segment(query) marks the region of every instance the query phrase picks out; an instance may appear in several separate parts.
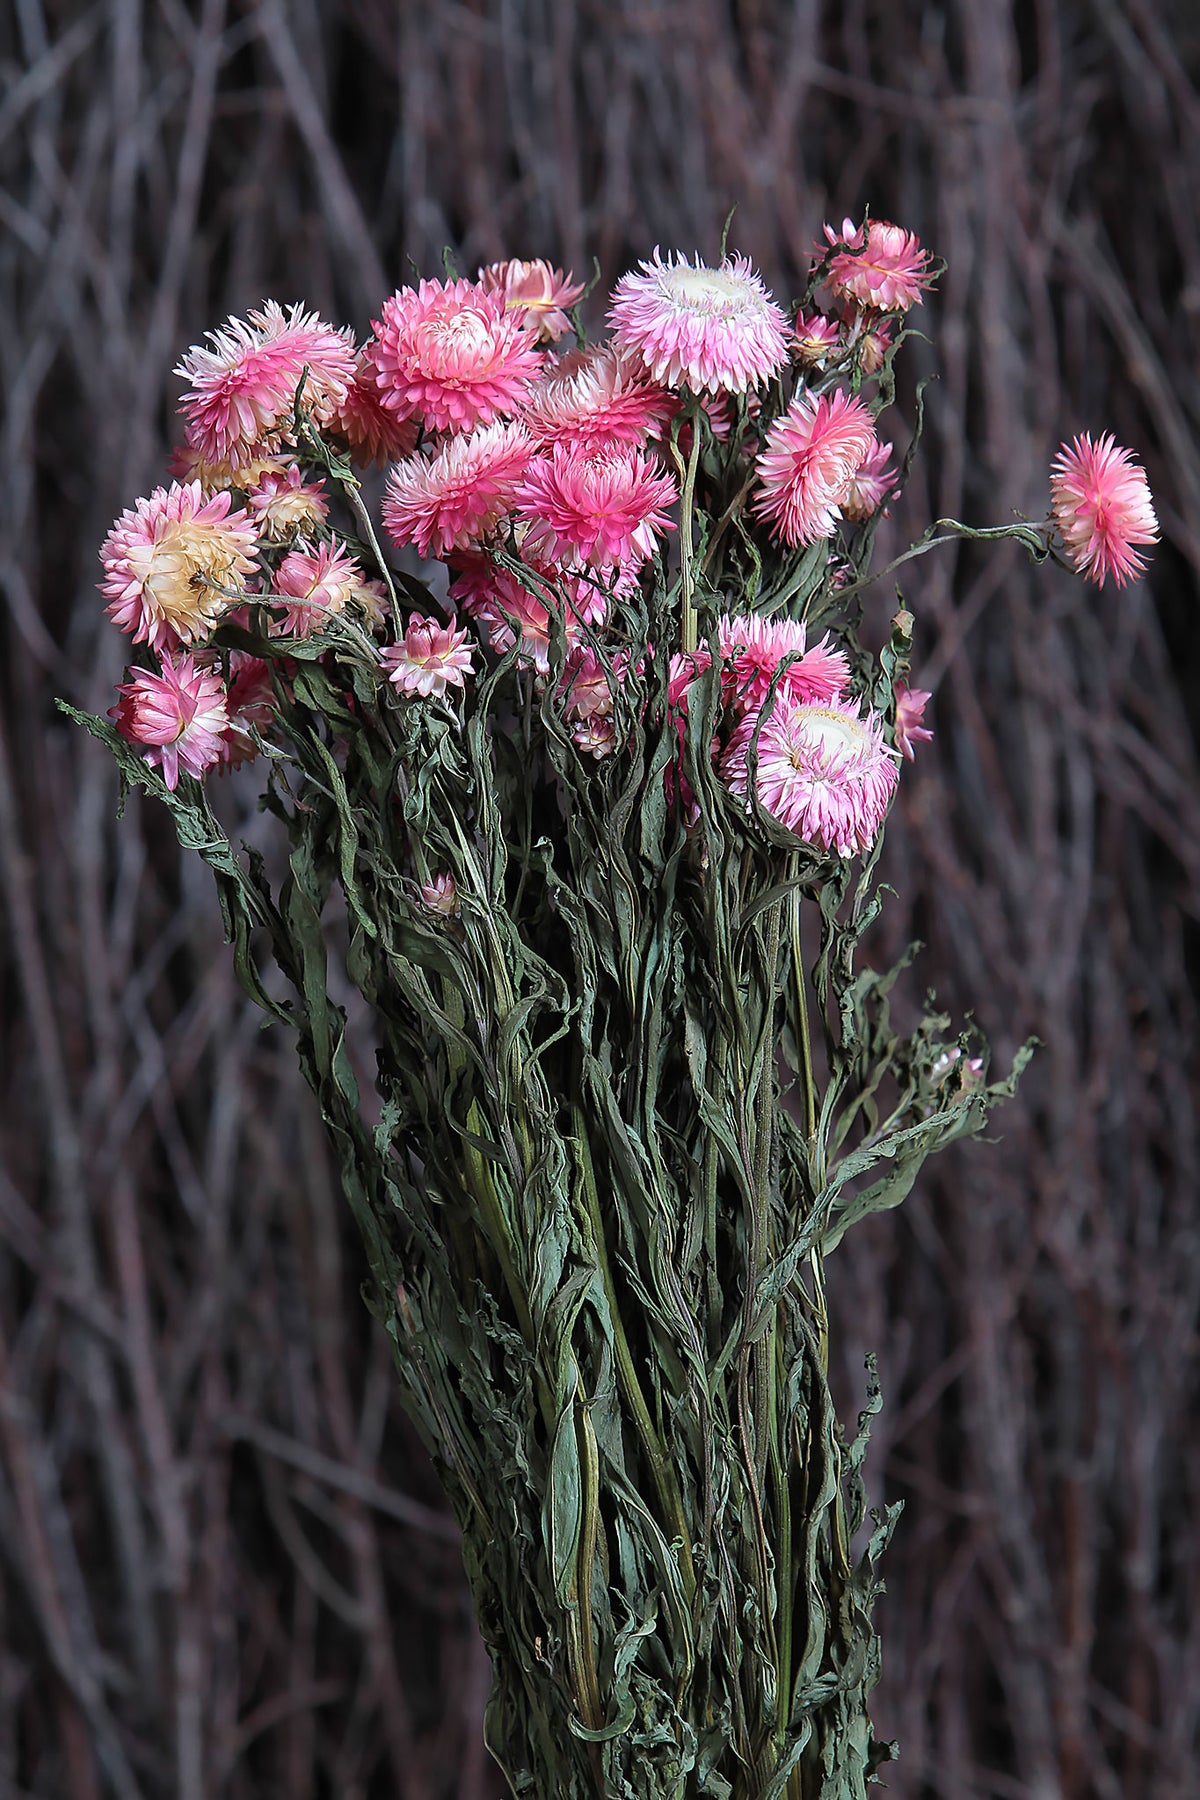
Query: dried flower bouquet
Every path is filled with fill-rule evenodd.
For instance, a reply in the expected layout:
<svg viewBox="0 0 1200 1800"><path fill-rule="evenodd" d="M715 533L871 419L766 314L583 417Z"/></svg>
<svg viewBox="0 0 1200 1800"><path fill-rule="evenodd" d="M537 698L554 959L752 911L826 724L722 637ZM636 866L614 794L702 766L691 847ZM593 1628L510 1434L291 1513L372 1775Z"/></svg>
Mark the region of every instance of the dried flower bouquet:
<svg viewBox="0 0 1200 1800"><path fill-rule="evenodd" d="M1026 1060L993 1082L984 1044L930 1009L903 1035L889 1021L896 977L859 966L858 947L880 904L875 875L884 819L931 696L906 685L914 621L904 604L881 630L867 591L877 518L905 476L880 430L907 314L936 273L913 234L879 221L827 227L801 307L781 309L742 256L711 265L657 253L615 286L605 341L587 348L577 324L582 288L538 261L402 288L385 301L365 347L300 306L264 305L188 353L175 477L116 521L101 550L109 615L144 651L108 721L83 719L213 869L240 979L256 1002L295 1032L371 1262L374 1308L393 1341L398 1374L462 1525L466 1565L495 1672L487 1738L517 1795L851 1800L892 1751L871 1732L876 1566L897 1509L868 1512L860 1470L877 1387L848 1435L830 1404L823 1260L852 1222L903 1200L932 1151L979 1130ZM979 531L941 520L899 563L953 534L1013 538L1098 580L1134 576L1157 529L1144 475L1125 450L1083 436L1058 454L1047 520ZM229 842L212 811L204 777L258 757L286 847L286 874ZM327 972L336 953L371 1008L378 1094L362 1099ZM364 498L365 469L387 463L379 527ZM422 581L383 555L381 536L427 567ZM345 913L341 944L328 923L335 888Z"/></svg>

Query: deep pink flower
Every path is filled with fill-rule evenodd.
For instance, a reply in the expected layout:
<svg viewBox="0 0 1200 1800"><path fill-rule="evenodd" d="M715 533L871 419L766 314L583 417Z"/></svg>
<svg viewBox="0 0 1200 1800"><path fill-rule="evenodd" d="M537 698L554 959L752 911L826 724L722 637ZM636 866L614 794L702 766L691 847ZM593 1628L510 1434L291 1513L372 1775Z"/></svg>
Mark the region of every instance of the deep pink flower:
<svg viewBox="0 0 1200 1800"><path fill-rule="evenodd" d="M419 417L428 428L449 432L465 431L519 411L540 368L542 360L517 316L506 312L503 299L477 283L461 280L446 284L423 280L416 289L402 288L385 301L366 352L374 369L381 403L399 418Z"/></svg>
<svg viewBox="0 0 1200 1800"><path fill-rule="evenodd" d="M909 687L903 683L897 683L895 690L895 700L896 706L894 732L895 747L910 761L914 760L914 742L919 741L931 741L934 733L921 723L927 705L932 696L929 691Z"/></svg>
<svg viewBox="0 0 1200 1800"><path fill-rule="evenodd" d="M481 286L502 298L506 308L541 342L555 342L572 327L568 311L582 296L585 287L540 258L527 261L514 259L485 266L478 271Z"/></svg>
<svg viewBox="0 0 1200 1800"><path fill-rule="evenodd" d="M778 536L790 547L807 545L834 533L841 508L848 497L854 477L878 442L870 414L862 400L839 390L814 398L802 391L768 431L764 449L755 462L761 486L751 508L772 523Z"/></svg>
<svg viewBox="0 0 1200 1800"><path fill-rule="evenodd" d="M377 384L375 365L364 352L357 361L353 377L344 399L330 420L330 430L344 441L354 462L361 466L380 465L408 457L416 447L420 427L415 419L399 417L383 404Z"/></svg>
<svg viewBox="0 0 1200 1800"><path fill-rule="evenodd" d="M769 380L788 360L787 316L771 299L748 258L727 256L716 269L687 261L680 252L664 263L657 248L652 260L640 262L639 271L627 273L617 284L608 313L616 349L636 356L654 380L666 386L686 385L694 392L740 392Z"/></svg>
<svg viewBox="0 0 1200 1800"><path fill-rule="evenodd" d="M380 651L380 660L390 680L400 692L421 697L443 698L451 686L465 690L465 678L473 672L472 651L465 630L453 624L444 626L434 619L415 614L409 618L403 640Z"/></svg>
<svg viewBox="0 0 1200 1800"><path fill-rule="evenodd" d="M756 792L760 805L796 836L826 851L845 857L867 851L879 830L897 782L897 755L884 744L882 723L871 713L862 716L854 702L836 699L821 704L777 699L766 716L749 714L737 728L722 761L721 773L735 794L748 796L750 751L757 732Z"/></svg>
<svg viewBox="0 0 1200 1800"><path fill-rule="evenodd" d="M1052 465L1050 483L1053 516L1073 568L1100 586L1111 572L1118 587L1141 573L1147 562L1132 546L1154 543L1158 537L1158 526L1145 473L1129 450L1118 447L1109 433L1094 442L1087 433L1062 446Z"/></svg>
<svg viewBox="0 0 1200 1800"><path fill-rule="evenodd" d="M609 345L566 354L550 367L532 390L521 420L533 437L545 446L567 441L587 452L621 447L642 448L650 437L660 436L680 403L662 388L647 381L644 375Z"/></svg>
<svg viewBox="0 0 1200 1800"><path fill-rule="evenodd" d="M839 233L827 223L823 230L830 246L839 247L829 264L828 278L834 293L883 311L903 312L920 300L934 278L930 270L930 258L914 234L883 220L870 220L864 228L846 218Z"/></svg>
<svg viewBox="0 0 1200 1800"><path fill-rule="evenodd" d="M286 603L284 618L272 627L278 633L305 637L320 629L327 618L342 611L349 601L356 599L365 581L364 573L358 562L334 536L314 547L302 543L284 557L274 576L274 595Z"/></svg>
<svg viewBox="0 0 1200 1800"><path fill-rule="evenodd" d="M191 654L183 652L177 660L164 655L158 673L135 669L130 680L118 687L119 702L110 712L120 733L129 741L147 746L144 759L153 766L160 766L168 789L177 787L180 765L197 779L222 756L223 739L229 723L224 686L219 674L199 667Z"/></svg>
<svg viewBox="0 0 1200 1800"><path fill-rule="evenodd" d="M248 653L235 650L229 653L229 680L226 696L228 727L221 745L221 768L235 768L257 756L258 746L252 734L266 735L274 723L277 703L269 663Z"/></svg>
<svg viewBox="0 0 1200 1800"><path fill-rule="evenodd" d="M100 589L109 597L108 613L121 630L132 632L134 641L162 651L206 636L235 601L220 589L241 589L252 572L259 533L245 511L233 510L229 492L217 492L206 500L199 480L157 489L116 520L99 551L106 575Z"/></svg>
<svg viewBox="0 0 1200 1800"><path fill-rule="evenodd" d="M514 573L498 566L484 556L455 557L456 578L449 587L449 597L466 610L484 628L490 646L502 656L519 643L520 660L532 662L540 677L549 673L549 651L553 627L550 609L538 596L544 588L550 598L562 598L561 619L568 648L580 640L580 620L587 615L576 609L561 570L547 565L529 564L531 583L538 593L531 593ZM605 603L603 595L589 589L587 598L602 609Z"/></svg>
<svg viewBox="0 0 1200 1800"><path fill-rule="evenodd" d="M432 457L416 456L392 468L383 503L383 523L397 545L414 544L422 557L443 557L453 549L463 549L480 540L512 509L521 476L532 456L532 445L522 427L511 424L500 424L448 439Z"/></svg>
<svg viewBox="0 0 1200 1800"><path fill-rule="evenodd" d="M235 468L251 460L291 417L301 375L307 370L302 400L316 422L325 423L344 399L355 369L355 349L347 333L337 331L298 304L286 310L268 300L243 321L232 316L224 328L207 334L210 347L193 346L175 371L190 383L179 409L186 420L186 440L211 462L229 461Z"/></svg>
<svg viewBox="0 0 1200 1800"><path fill-rule="evenodd" d="M581 455L569 445L557 444L550 455L537 458L528 467L517 496L517 510L530 526L531 550L555 561L569 556L597 568L646 559L653 551L655 538L674 528L665 511L679 497L671 477L656 472L649 458L633 450L617 450Z"/></svg>
<svg viewBox="0 0 1200 1800"><path fill-rule="evenodd" d="M808 649L805 625L795 620L724 615L718 623L718 645L721 657L723 698L739 714L758 711L766 700L774 674L787 656L799 657L785 669L775 690L778 704L787 699L818 702L842 697L849 684L850 672L845 653L832 647L827 633L819 643Z"/></svg>

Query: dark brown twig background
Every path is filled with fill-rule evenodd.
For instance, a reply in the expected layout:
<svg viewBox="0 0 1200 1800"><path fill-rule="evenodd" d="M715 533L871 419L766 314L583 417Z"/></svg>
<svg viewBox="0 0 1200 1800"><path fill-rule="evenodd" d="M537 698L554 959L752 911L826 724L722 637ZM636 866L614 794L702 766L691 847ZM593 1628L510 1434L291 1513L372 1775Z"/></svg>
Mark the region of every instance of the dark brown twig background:
<svg viewBox="0 0 1200 1800"><path fill-rule="evenodd" d="M435 5L383 0L13 0L0 30L0 379L3 383L0 860L4 903L0 1243L0 1795L48 1800L352 1800L496 1795L479 1728L486 1683L450 1522L394 1399L386 1351L357 1294L364 1271L289 1043L255 1017L234 986L207 874L148 802L117 823L111 761L52 712L52 695L104 710L126 647L101 615L95 548L116 513L161 478L181 351L232 310L301 298L363 331L384 293L453 248L464 272L495 256L543 254L610 281L655 244L714 254L725 217L780 296L798 293L821 222L870 209L915 229L950 265L911 360L929 374L927 447L890 531L897 544L937 514L983 523L1046 512L1046 464L1061 436L1110 428L1144 457L1165 532L1148 582L1117 593L963 546L905 567L903 596L918 618L916 682L935 689L936 740L906 773L889 836L890 901L878 955L925 940L915 979L977 1016L1003 1056L1032 1031L1044 1046L990 1146L946 1159L901 1210L853 1233L829 1263L846 1410L860 1403L864 1353L877 1350L886 1398L869 1470L876 1494L908 1502L888 1559L877 1727L903 1747L888 1787L905 1800L1172 1800L1194 1789L1200 1709L1200 1450L1193 1434L1200 1262L1187 960L1200 900L1200 819L1194 737L1200 510L1200 24L1181 0L463 0ZM227 784L221 803L243 837L260 834L249 785ZM881 631L896 594L882 583L870 603Z"/></svg>

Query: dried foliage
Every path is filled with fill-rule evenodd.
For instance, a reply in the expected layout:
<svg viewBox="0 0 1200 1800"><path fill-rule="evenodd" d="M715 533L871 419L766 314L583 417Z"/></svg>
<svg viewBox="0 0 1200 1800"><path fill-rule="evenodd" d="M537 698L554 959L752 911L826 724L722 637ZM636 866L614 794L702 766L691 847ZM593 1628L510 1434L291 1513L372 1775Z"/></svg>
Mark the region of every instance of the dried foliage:
<svg viewBox="0 0 1200 1800"><path fill-rule="evenodd" d="M0 854L6 914L0 1300L1 1784L41 1796L493 1794L477 1728L488 1676L466 1614L456 1545L391 1395L391 1374L356 1292L362 1276L289 1043L256 1027L225 966L205 874L180 858L153 804L116 828L109 759L50 717L52 691L103 711L121 654L95 596L94 544L161 462L171 362L215 318L274 293L356 319L415 262L538 253L610 276L653 243L714 249L726 212L777 292L798 291L819 224L863 206L914 227L950 264L937 302L927 491L908 492L915 521L1041 513L1047 457L1062 434L1110 427L1143 454L1166 533L1149 583L1114 596L962 550L911 564L904 594L918 621L916 679L937 691L937 732L893 818L880 962L916 931L942 1003L973 1001L1001 1056L1034 1031L1044 1043L993 1149L922 1184L900 1212L850 1235L827 1269L848 1412L876 1349L885 1393L868 1472L875 1495L909 1502L890 1553L877 1724L902 1742L898 1794L1085 1800L1185 1792L1196 1757L1200 1651L1193 1530L1200 1475L1189 1434L1200 1279L1186 959L1200 884L1190 628L1200 550L1198 430L1200 43L1187 6L1152 0L976 5L595 5L502 0L452 7L96 3L18 3L10 18L0 123L5 635ZM234 783L220 800L235 835L261 830Z"/></svg>

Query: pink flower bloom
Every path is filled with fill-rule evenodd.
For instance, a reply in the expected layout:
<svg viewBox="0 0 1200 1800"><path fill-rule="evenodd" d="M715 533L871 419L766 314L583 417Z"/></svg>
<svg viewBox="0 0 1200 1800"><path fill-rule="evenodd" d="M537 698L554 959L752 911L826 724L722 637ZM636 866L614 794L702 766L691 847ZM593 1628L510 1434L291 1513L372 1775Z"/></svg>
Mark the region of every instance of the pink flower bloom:
<svg viewBox="0 0 1200 1800"><path fill-rule="evenodd" d="M456 579L450 584L449 597L464 608L484 629L490 646L501 656L518 644L520 660L532 662L539 676L545 677L549 671L549 655L553 626L549 606L526 588L515 574L494 564L483 555L455 558ZM578 643L582 613L576 610L560 570L545 565L529 564L532 586L562 600L561 618L568 648Z"/></svg>
<svg viewBox="0 0 1200 1800"><path fill-rule="evenodd" d="M366 580L361 567L335 536L314 548L303 543L285 556L274 576L274 597L287 603L284 618L272 627L275 632L304 637L321 628L327 618L338 613L357 595Z"/></svg>
<svg viewBox="0 0 1200 1800"><path fill-rule="evenodd" d="M379 465L409 457L416 447L419 435L418 422L410 418L399 418L383 404L377 384L375 366L365 352L359 358L345 398L330 420L330 430L345 442L352 460L360 466Z"/></svg>
<svg viewBox="0 0 1200 1800"><path fill-rule="evenodd" d="M520 425L498 424L449 439L430 459L419 455L391 469L383 506L383 519L390 536L399 545L414 544L422 557L444 557L450 550L467 548L490 532L513 507L520 478L532 454L532 445Z"/></svg>
<svg viewBox="0 0 1200 1800"><path fill-rule="evenodd" d="M108 613L121 630L132 632L134 643L144 642L161 651L205 637L235 601L219 589L241 589L253 569L258 530L245 512L231 510L231 494L222 491L205 500L199 480L158 489L117 520L99 550L106 575L100 590L109 597Z"/></svg>
<svg viewBox="0 0 1200 1800"><path fill-rule="evenodd" d="M567 311L582 297L584 288L541 259L526 261L514 259L489 265L479 270L479 280L485 290L501 297L507 311L515 315L539 342L557 341L572 325Z"/></svg>
<svg viewBox="0 0 1200 1800"><path fill-rule="evenodd" d="M896 707L894 729L895 748L910 761L914 760L914 742L919 741L931 741L934 733L921 724L927 704L933 695L928 691L912 688L903 683L898 683L895 690Z"/></svg>
<svg viewBox="0 0 1200 1800"><path fill-rule="evenodd" d="M722 775L737 796L748 796L750 751L757 731L756 793L762 807L799 838L844 858L868 850L880 828L897 781L897 756L883 742L882 724L872 713L862 717L854 702L835 699L822 704L776 700L767 715L748 715L738 726L722 761Z"/></svg>
<svg viewBox="0 0 1200 1800"><path fill-rule="evenodd" d="M254 759L259 751L252 732L266 736L274 722L277 705L270 664L248 653L233 650L229 656L230 677L226 697L228 728L221 745L221 767L232 769Z"/></svg>
<svg viewBox="0 0 1200 1800"><path fill-rule="evenodd" d="M662 388L651 384L609 345L566 354L551 366L532 390L522 420L530 434L545 447L560 442L576 444L585 452L624 447L642 448L649 437L661 436L679 403Z"/></svg>
<svg viewBox="0 0 1200 1800"><path fill-rule="evenodd" d="M640 262L640 273L629 272L616 284L609 313L615 348L637 356L653 379L667 386L687 385L693 392L740 392L770 379L788 360L788 322L745 257L726 257L716 269L689 262L679 253L664 263L657 248L653 260Z"/></svg>
<svg viewBox="0 0 1200 1800"><path fill-rule="evenodd" d="M447 872L437 874L431 881L420 883L420 891L422 902L428 910L447 918L457 917L461 909L454 877Z"/></svg>
<svg viewBox="0 0 1200 1800"><path fill-rule="evenodd" d="M529 522L532 551L555 560L569 556L595 567L629 563L652 555L655 537L674 528L663 509L677 500L677 489L669 476L657 474L648 458L637 452L620 450L581 455L569 445L558 444L549 457L539 457L529 465L517 496L518 513Z"/></svg>
<svg viewBox="0 0 1200 1800"><path fill-rule="evenodd" d="M876 319L870 328L860 331L855 343L859 369L863 375L874 375L882 366L893 339L893 321L885 319Z"/></svg>
<svg viewBox="0 0 1200 1800"><path fill-rule="evenodd" d="M868 453L850 480L841 508L844 517L854 522L864 522L876 512L897 486L897 475L886 467L891 453L889 444L878 442Z"/></svg>
<svg viewBox="0 0 1200 1800"><path fill-rule="evenodd" d="M446 284L423 280L417 289L402 288L385 301L366 352L374 369L381 403L398 418L419 417L429 428L450 432L466 431L521 409L542 362L518 316L506 312L503 299L476 283L460 280Z"/></svg>
<svg viewBox="0 0 1200 1800"><path fill-rule="evenodd" d="M390 680L400 692L425 698L443 698L450 686L465 690L465 677L473 672L472 653L465 630L454 625L444 626L433 619L414 614L410 617L403 640L380 651L380 660Z"/></svg>
<svg viewBox="0 0 1200 1800"><path fill-rule="evenodd" d="M915 235L883 220L871 220L863 227L846 218L839 233L827 223L823 230L830 246L838 247L829 264L828 278L834 293L867 306L890 312L902 312L921 300L923 291L933 284L929 253L922 249Z"/></svg>
<svg viewBox="0 0 1200 1800"><path fill-rule="evenodd" d="M831 646L828 634L817 644L808 649L805 625L795 620L726 615L718 623L718 645L722 661L723 699L739 714L758 711L766 700L774 674L786 657L799 656L783 672L776 690L776 704L788 699L817 702L841 698L849 685L850 671L845 654Z"/></svg>
<svg viewBox="0 0 1200 1800"><path fill-rule="evenodd" d="M344 399L354 371L355 353L348 335L325 324L316 313L295 304L285 312L275 301L267 301L244 321L231 317L225 328L207 334L211 349L194 345L175 371L190 382L179 409L185 418L187 440L210 462L228 461L236 467L252 459L290 418L301 376L308 369L301 401L318 423L325 423Z"/></svg>
<svg viewBox="0 0 1200 1800"><path fill-rule="evenodd" d="M854 478L877 443L871 415L861 399L836 390L814 400L806 391L797 395L785 413L772 424L756 466L762 489L752 502L753 509L773 523L777 534L789 547L807 545L832 534Z"/></svg>
<svg viewBox="0 0 1200 1800"><path fill-rule="evenodd" d="M245 492L258 485L267 474L283 472L289 464L285 457L266 452L234 467L229 461L211 461L203 457L195 447L186 443L173 447L167 462L167 471L173 481L184 483L198 481L206 498L219 491L237 488Z"/></svg>
<svg viewBox="0 0 1200 1800"><path fill-rule="evenodd" d="M1118 447L1109 433L1096 442L1086 433L1062 445L1052 465L1050 480L1053 518L1061 534L1068 559L1076 570L1100 586L1111 572L1118 586L1141 573L1147 560L1132 547L1157 541L1158 526L1145 473L1129 450Z"/></svg>
<svg viewBox="0 0 1200 1800"><path fill-rule="evenodd" d="M132 670L132 679L118 687L119 703L109 711L119 731L128 741L146 745L145 761L160 768L168 789L176 789L180 765L196 779L221 758L224 735L229 724L224 686L218 674L199 668L191 654L183 653L176 662L170 655L162 657L160 672Z"/></svg>
<svg viewBox="0 0 1200 1800"><path fill-rule="evenodd" d="M268 542L281 543L295 535L309 533L327 518L329 509L320 483L304 483L299 465L293 463L285 467L268 469L248 492L248 508L256 519L263 536Z"/></svg>
<svg viewBox="0 0 1200 1800"><path fill-rule="evenodd" d="M829 357L839 348L840 326L836 318L814 312L809 314L800 313L797 317L792 342L793 352L803 367L823 368Z"/></svg>

